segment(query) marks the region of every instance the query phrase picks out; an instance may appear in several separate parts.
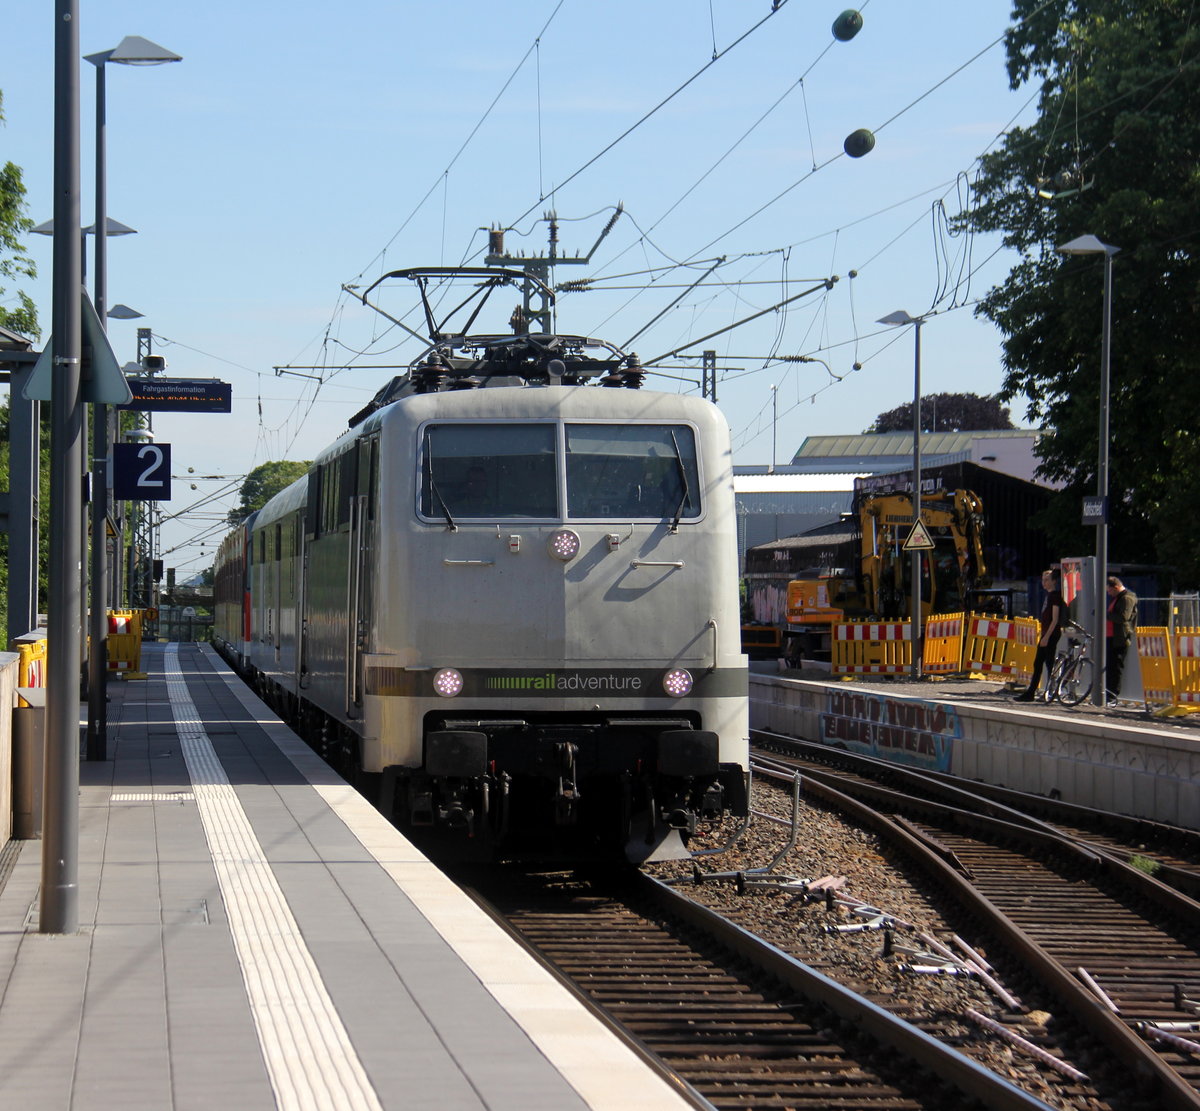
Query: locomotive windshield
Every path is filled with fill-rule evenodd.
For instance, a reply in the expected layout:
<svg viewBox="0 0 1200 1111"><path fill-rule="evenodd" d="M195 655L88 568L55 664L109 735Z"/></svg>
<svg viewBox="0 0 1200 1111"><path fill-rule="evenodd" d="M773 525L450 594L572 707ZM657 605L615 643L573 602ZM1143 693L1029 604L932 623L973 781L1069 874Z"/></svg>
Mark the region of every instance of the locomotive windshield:
<svg viewBox="0 0 1200 1111"><path fill-rule="evenodd" d="M429 424L424 435L420 511L427 518L446 518L448 523L481 518L558 518L560 514L557 486L559 425L551 422L499 424L476 423ZM680 520L700 515L700 487L694 430L686 425L568 423L562 430L562 449L565 453L566 515L571 518Z"/></svg>
<svg viewBox="0 0 1200 1111"><path fill-rule="evenodd" d="M566 470L569 517L626 519L647 517L665 519L696 517L699 512L699 485L693 429L683 425L639 425L569 424L566 428Z"/></svg>
<svg viewBox="0 0 1200 1111"><path fill-rule="evenodd" d="M488 424L433 424L426 431L425 459L422 474L421 513L435 518L448 512L453 519L534 517L547 518L557 517L555 438L554 424Z"/></svg>

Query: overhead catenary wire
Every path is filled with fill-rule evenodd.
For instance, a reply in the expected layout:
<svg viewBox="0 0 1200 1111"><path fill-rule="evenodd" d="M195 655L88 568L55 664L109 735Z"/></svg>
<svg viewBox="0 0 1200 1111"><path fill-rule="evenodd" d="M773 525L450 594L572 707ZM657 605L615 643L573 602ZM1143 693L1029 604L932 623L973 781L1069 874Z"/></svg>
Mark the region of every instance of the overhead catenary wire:
<svg viewBox="0 0 1200 1111"><path fill-rule="evenodd" d="M315 405L328 400L328 391L322 391L320 386L313 390L306 390L296 402L292 410L282 424L275 425L273 435L281 435L285 438L291 434L291 442L295 442L295 436L299 435L300 429L296 422L306 420ZM732 277L722 279L728 289L747 290L751 283L737 280ZM775 346L778 346L784 330L787 325L787 320L780 319L776 329ZM812 317L805 311L801 323L811 326ZM798 331L795 320L792 320L789 332L794 333ZM361 356L368 356L374 353L370 349L360 350ZM260 398L264 401L274 401L273 397L262 395L260 390ZM829 337L823 334L814 336L815 339L823 340ZM659 288L666 289L676 288L663 283ZM446 176L444 171L441 180L445 184ZM330 342L341 342L331 337ZM720 271L717 273L728 274L728 271ZM853 297L852 286L849 295ZM539 191L541 191L541 185L539 181ZM695 288L694 282L690 288ZM793 346L788 350L795 350ZM823 299L827 305L827 300Z"/></svg>
<svg viewBox="0 0 1200 1111"><path fill-rule="evenodd" d="M301 409L294 410L287 419L294 422L304 420L312 410L313 405L315 404L320 393L319 389L313 393L305 406L303 402L300 402ZM728 288L742 288L742 283L730 278L727 283ZM287 423L286 419L283 424L277 426L277 431L282 430ZM372 353L368 350L363 350L361 354L368 355ZM536 42L532 48L537 56ZM477 127L482 125L482 119ZM555 13L559 9L555 7ZM298 435L298 428L296 433Z"/></svg>
<svg viewBox="0 0 1200 1111"><path fill-rule="evenodd" d="M359 272L358 279L366 274L374 265L385 257L389 248L415 217L442 180L456 164L531 56L537 51L540 41L557 16L566 0L559 0L524 54L471 130L434 181L426 193L379 252Z"/></svg>
<svg viewBox="0 0 1200 1111"><path fill-rule="evenodd" d="M726 47L715 54L712 58L603 148L559 182L556 188L560 190L596 163L692 84L710 68L740 45L786 7L790 0L774 0L770 11ZM540 200L509 222L515 224L526 218L537 206Z"/></svg>
<svg viewBox="0 0 1200 1111"><path fill-rule="evenodd" d="M646 113L640 118L638 122L633 125L635 127L647 119L664 104L679 93L684 88L694 80L701 73L707 68L707 66L703 67L695 74L675 90L670 96L659 102L656 106ZM581 173L589 166L595 162L598 158L603 156L611 148L613 144L610 144L604 148L590 159L582 166L572 174L568 176L568 178L564 179L564 184L569 181L574 177ZM737 40L730 47L726 48L726 51L721 53L726 53L735 46L736 46L738 42L743 41L746 36L759 26L760 26L763 21L759 21L759 23L746 32ZM955 73L959 72L974 59L973 58L964 63L961 65L947 77L942 79L938 84L932 87L935 88L943 84ZM518 218L518 221L528 215L533 210L532 206L524 212L521 217ZM882 125L880 126L886 126L886 124L890 122L899 116L903 111L903 110L899 113L897 113ZM619 138L613 142L619 142L624 135L628 134L630 129L627 129ZM932 91L932 89L925 92L921 97L917 98L918 102L921 98L922 99ZM984 52L979 52L975 57L977 57ZM1050 3L1050 0L1046 1ZM995 41L1000 41L999 39ZM916 103L917 101L912 102ZM989 48L985 48L985 50ZM636 227L636 221L635 224Z"/></svg>

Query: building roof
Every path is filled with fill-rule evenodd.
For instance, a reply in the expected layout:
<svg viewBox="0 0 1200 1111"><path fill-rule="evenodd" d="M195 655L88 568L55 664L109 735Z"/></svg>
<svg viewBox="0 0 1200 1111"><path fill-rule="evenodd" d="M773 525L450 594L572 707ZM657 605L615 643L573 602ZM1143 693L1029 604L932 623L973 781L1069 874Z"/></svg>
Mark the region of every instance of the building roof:
<svg viewBox="0 0 1200 1111"><path fill-rule="evenodd" d="M863 458L912 456L912 432L890 432L847 435L819 435L806 437L795 456L797 462L806 458ZM925 432L921 434L921 451L933 455L946 455L970 452L972 443L977 439L1018 438L1037 438L1038 430L1024 429L1007 429L954 432Z"/></svg>
<svg viewBox="0 0 1200 1111"><path fill-rule="evenodd" d="M735 468L734 481L735 494L789 494L802 493L853 492L855 477L864 477L866 472L850 473L743 473L741 468Z"/></svg>
<svg viewBox="0 0 1200 1111"><path fill-rule="evenodd" d="M27 337L0 325L0 346L8 349L29 350L33 345L33 341Z"/></svg>

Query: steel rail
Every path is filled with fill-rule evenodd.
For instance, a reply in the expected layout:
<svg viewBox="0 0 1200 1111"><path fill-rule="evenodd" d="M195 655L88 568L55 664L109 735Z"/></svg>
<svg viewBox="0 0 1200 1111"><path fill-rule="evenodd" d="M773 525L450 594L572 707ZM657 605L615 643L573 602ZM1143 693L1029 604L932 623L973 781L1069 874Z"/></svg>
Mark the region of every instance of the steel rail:
<svg viewBox="0 0 1200 1111"><path fill-rule="evenodd" d="M664 883L643 873L638 880L645 895L665 913L712 937L732 953L786 985L789 990L824 1007L866 1032L876 1041L888 1045L988 1107L1001 1111L1024 1111L1047 1108L1047 1104L972 1059L870 1001Z"/></svg>
<svg viewBox="0 0 1200 1111"><path fill-rule="evenodd" d="M819 774L804 773L808 792L831 803L915 857L967 906L985 918L1006 945L1041 979L1045 986L1069 1008L1076 1019L1136 1072L1155 1084L1163 1106L1178 1111L1200 1110L1200 1094L1178 1074L1118 1016L1109 1011L1077 977L1031 938L1012 919L973 886L959 868L925 840L857 798L825 782ZM1013 837L1022 835L1044 846L1050 844L1111 869L1115 865L1144 879L1147 884L1136 881L1142 890L1167 892L1183 901L1176 906L1200 912L1200 907L1192 900L1100 852L1055 833L955 810L954 815L982 827L985 821L995 822ZM887 789L857 783L855 788L878 796ZM906 796L887 792L907 805L920 805ZM923 803L929 808L937 806L944 812L952 809L936 803Z"/></svg>
<svg viewBox="0 0 1200 1111"><path fill-rule="evenodd" d="M1110 814L1092 808L982 783L963 784L961 779L945 773L899 766L883 760L843 750L834 750L820 743L757 730L758 735L827 764L837 764L867 770L885 779L917 787L928 794L968 802L976 810L1071 837L1115 860L1121 860L1119 850L1092 839L1087 833L1062 828L1064 823L1074 822L1086 825L1109 825L1130 841L1142 844L1152 842L1200 857L1200 832L1127 815ZM1194 899L1200 899L1200 870L1155 860L1155 876L1166 885Z"/></svg>

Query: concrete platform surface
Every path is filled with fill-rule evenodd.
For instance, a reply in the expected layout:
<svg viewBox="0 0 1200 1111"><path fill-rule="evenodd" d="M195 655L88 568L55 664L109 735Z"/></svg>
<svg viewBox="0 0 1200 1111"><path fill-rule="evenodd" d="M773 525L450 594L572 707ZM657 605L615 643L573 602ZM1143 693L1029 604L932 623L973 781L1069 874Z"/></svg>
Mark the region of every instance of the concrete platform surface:
<svg viewBox="0 0 1200 1111"><path fill-rule="evenodd" d="M42 841L9 842L0 862L0 1105L78 1111L433 1108L508 1111L683 1108L691 1105L650 1070L253 697L206 645L144 645L145 680L111 683L106 760L81 763L77 934L38 933Z"/></svg>

